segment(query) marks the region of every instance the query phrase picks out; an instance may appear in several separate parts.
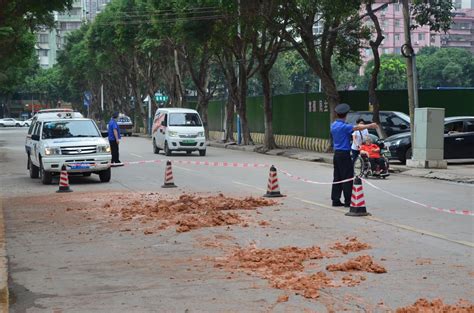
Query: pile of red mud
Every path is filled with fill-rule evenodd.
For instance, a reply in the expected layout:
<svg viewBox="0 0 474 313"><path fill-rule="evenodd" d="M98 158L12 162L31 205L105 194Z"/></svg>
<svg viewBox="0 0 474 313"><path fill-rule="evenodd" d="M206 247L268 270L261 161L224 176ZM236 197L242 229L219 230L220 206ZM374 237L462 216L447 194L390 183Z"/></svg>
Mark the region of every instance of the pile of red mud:
<svg viewBox="0 0 474 313"><path fill-rule="evenodd" d="M285 290L290 290L305 297L314 299L319 297L319 290L326 287L355 286L367 279L363 276L358 276L350 274L338 279L334 273L328 273L321 271L314 273L305 273L305 262L311 260L316 260L326 258L333 258L333 254L322 252L319 247L314 246L308 248L286 247L275 249L259 249L255 247L241 248L236 249L226 257L215 263L215 267L219 268L223 268L231 271L238 270L248 273L255 274L260 277L267 279L273 287ZM341 264L328 265L327 272L338 271L362 271L376 273L384 273L387 271L382 266L374 263L370 256L361 256ZM339 245L344 246L354 244L357 239L351 238L348 243ZM359 243L361 247L370 247L366 244Z"/></svg>
<svg viewBox="0 0 474 313"><path fill-rule="evenodd" d="M382 266L374 262L372 258L368 255L358 256L358 257L339 264L327 265L326 269L331 272L338 271L362 271L376 273L387 273L386 269Z"/></svg>
<svg viewBox="0 0 474 313"><path fill-rule="evenodd" d="M216 196L203 197L190 195L182 195L177 199L158 199L154 201L132 200L117 210L114 210L114 205L110 203L104 205L105 208L112 208L112 213L118 213L124 221L130 220L137 218L143 223L159 220L164 221L157 229L163 229L173 225L177 226L177 232L186 232L195 229L206 227L241 224L247 225L243 218L235 212L225 212L231 210L252 210L261 207L274 205L277 202L268 199L249 197L242 199L230 198L220 194ZM150 234L155 231L152 229L148 229L145 234Z"/></svg>
<svg viewBox="0 0 474 313"><path fill-rule="evenodd" d="M371 249L371 246L365 243L359 242L357 238L355 237L346 237L347 243L343 244L339 242L336 242L332 247L331 245L331 249L340 251L344 254L348 254L350 252L357 252L363 250Z"/></svg>
<svg viewBox="0 0 474 313"><path fill-rule="evenodd" d="M431 302L425 299L418 299L413 305L397 309L395 313L458 313L470 313L474 312L474 304L464 300L460 300L457 304L452 305L444 304L441 299L436 299Z"/></svg>

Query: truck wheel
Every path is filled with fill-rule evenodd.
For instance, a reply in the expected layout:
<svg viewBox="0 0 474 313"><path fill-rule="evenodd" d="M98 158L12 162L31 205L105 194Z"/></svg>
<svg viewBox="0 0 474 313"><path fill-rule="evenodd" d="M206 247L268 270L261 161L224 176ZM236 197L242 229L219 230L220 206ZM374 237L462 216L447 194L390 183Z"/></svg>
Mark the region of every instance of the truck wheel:
<svg viewBox="0 0 474 313"><path fill-rule="evenodd" d="M154 138L153 140L153 144L152 142L153 146L153 150L154 154L159 154L160 149L156 146L156 142Z"/></svg>
<svg viewBox="0 0 474 313"><path fill-rule="evenodd" d="M40 175L41 181L44 185L48 185L52 183L52 173L44 170L41 160L40 162Z"/></svg>
<svg viewBox="0 0 474 313"><path fill-rule="evenodd" d="M109 169L99 172L99 176L100 180L102 183L109 182L111 178L111 170L109 167Z"/></svg>
<svg viewBox="0 0 474 313"><path fill-rule="evenodd" d="M15 124L16 127L20 127L21 125L18 123Z"/></svg>
<svg viewBox="0 0 474 313"><path fill-rule="evenodd" d="M199 155L201 156L205 156L206 154L206 150L199 150Z"/></svg>
<svg viewBox="0 0 474 313"><path fill-rule="evenodd" d="M38 178L39 176L39 168L32 163L29 155L28 158L28 165L30 178Z"/></svg>
<svg viewBox="0 0 474 313"><path fill-rule="evenodd" d="M172 153L169 148L168 145L168 144L169 143L165 142L164 151L166 156L171 156L172 154Z"/></svg>

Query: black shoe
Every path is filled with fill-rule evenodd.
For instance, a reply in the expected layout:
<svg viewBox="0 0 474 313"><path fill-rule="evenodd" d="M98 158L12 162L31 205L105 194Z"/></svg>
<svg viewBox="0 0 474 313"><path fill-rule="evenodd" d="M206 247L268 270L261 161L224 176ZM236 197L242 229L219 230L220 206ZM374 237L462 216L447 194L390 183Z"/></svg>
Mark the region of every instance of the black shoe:
<svg viewBox="0 0 474 313"><path fill-rule="evenodd" d="M345 202L344 207L349 207L352 205L350 203L346 203Z"/></svg>
<svg viewBox="0 0 474 313"><path fill-rule="evenodd" d="M341 207L345 205L341 202L339 201L333 201L332 204L333 207Z"/></svg>

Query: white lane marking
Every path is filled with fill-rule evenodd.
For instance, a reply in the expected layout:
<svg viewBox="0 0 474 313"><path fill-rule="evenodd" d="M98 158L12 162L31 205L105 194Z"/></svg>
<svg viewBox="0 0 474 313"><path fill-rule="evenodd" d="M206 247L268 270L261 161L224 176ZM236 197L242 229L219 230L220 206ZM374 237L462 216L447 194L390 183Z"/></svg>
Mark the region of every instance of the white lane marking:
<svg viewBox="0 0 474 313"><path fill-rule="evenodd" d="M443 240L454 243L470 247L474 247L474 243L467 241L461 241L448 238L441 234L420 229L406 225L396 223L383 220L379 218L371 216L362 217L372 221L377 222L395 227L401 229L413 232L424 235L426 235ZM328 209L342 213L346 213L348 211L338 208L329 206L316 202L292 196L287 196L289 197L311 205L322 207ZM235 181L233 183L245 186L250 188L264 190L255 186Z"/></svg>
<svg viewBox="0 0 474 313"><path fill-rule="evenodd" d="M137 154L131 153L130 154L139 158L143 158L143 156Z"/></svg>
<svg viewBox="0 0 474 313"><path fill-rule="evenodd" d="M265 192L266 190L262 188L257 187L252 185L247 184L236 181L232 181L233 183L244 186L249 187L253 189L255 189L260 190Z"/></svg>
<svg viewBox="0 0 474 313"><path fill-rule="evenodd" d="M191 172L199 172L199 171L186 168L175 165L173 165L173 168L177 168L183 170Z"/></svg>

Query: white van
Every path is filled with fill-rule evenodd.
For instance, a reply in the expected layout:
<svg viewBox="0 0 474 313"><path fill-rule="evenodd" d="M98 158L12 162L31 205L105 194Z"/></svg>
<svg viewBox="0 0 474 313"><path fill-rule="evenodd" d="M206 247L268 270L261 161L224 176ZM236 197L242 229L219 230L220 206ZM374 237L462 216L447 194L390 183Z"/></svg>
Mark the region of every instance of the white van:
<svg viewBox="0 0 474 313"><path fill-rule="evenodd" d="M170 156L173 151L186 151L187 154L191 154L194 151L199 151L200 156L206 156L206 140L202 121L197 111L191 109L175 108L161 108L156 111L152 128L152 141L154 154L158 154L160 150L164 150L165 155Z"/></svg>

